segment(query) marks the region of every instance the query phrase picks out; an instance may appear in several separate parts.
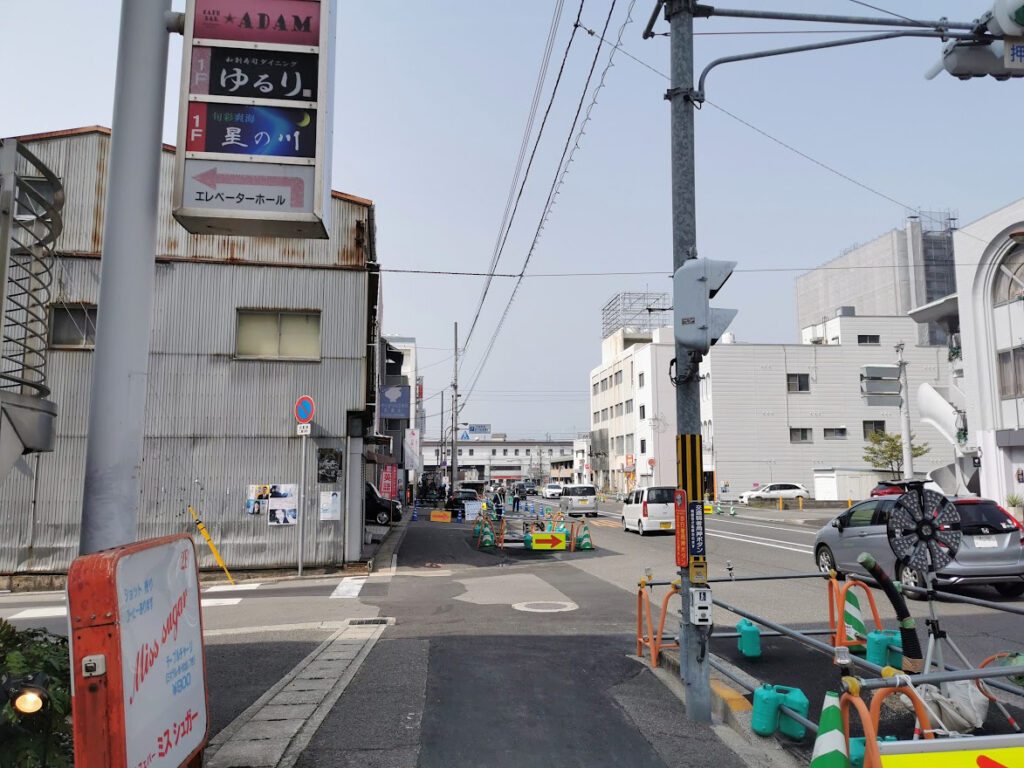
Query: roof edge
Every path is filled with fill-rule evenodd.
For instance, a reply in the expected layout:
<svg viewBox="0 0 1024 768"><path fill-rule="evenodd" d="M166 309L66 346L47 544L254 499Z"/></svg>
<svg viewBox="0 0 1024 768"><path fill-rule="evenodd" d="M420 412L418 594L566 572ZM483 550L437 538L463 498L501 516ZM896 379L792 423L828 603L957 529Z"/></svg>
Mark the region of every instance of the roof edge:
<svg viewBox="0 0 1024 768"><path fill-rule="evenodd" d="M16 140L25 142L46 140L97 133L109 137L113 134L111 129L105 126L97 125L92 125L60 130L15 136ZM373 200L336 190L331 190L332 197L368 207L373 205ZM162 149L167 152L176 152L176 146L166 143L161 143Z"/></svg>

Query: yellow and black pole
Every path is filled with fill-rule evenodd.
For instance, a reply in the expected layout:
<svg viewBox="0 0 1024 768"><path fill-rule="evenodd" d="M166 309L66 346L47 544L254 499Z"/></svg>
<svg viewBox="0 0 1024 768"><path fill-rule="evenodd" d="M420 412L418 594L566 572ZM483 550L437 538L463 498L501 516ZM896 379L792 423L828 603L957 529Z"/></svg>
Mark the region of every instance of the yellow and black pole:
<svg viewBox="0 0 1024 768"><path fill-rule="evenodd" d="M198 530L204 538L216 560L224 571L232 585L235 583L232 577L220 555L205 526L191 505L187 507L192 516Z"/></svg>

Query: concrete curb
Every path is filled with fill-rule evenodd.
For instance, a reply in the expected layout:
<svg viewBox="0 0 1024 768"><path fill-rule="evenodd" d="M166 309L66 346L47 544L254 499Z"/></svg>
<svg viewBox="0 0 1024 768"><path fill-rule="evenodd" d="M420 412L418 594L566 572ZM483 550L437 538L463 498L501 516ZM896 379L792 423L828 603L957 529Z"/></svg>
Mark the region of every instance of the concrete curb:
<svg viewBox="0 0 1024 768"><path fill-rule="evenodd" d="M711 695L712 717L723 725L715 727L716 732L747 764L756 768L805 768L804 764L786 750L783 745L773 738L762 737L754 733L751 727L752 708L742 692L736 688L732 682L711 670ZM685 706L685 689L680 678L678 649L662 650L659 656L659 667L651 669L657 677L679 696ZM650 668L649 658L645 657L641 662ZM740 677L750 677L739 670L735 670ZM728 664L725 660L715 657L718 662Z"/></svg>
<svg viewBox="0 0 1024 768"><path fill-rule="evenodd" d="M404 510L402 520L396 525L392 526L378 547L376 551L369 559L367 563L367 573L372 573L383 567L390 567L392 557L400 548L408 531L408 527L411 520L411 510Z"/></svg>

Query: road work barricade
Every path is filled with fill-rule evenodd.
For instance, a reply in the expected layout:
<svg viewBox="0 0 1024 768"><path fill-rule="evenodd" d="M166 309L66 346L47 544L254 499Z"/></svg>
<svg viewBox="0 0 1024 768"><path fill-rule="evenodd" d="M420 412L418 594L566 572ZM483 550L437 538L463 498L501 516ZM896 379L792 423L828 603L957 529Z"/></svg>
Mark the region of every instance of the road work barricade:
<svg viewBox="0 0 1024 768"><path fill-rule="evenodd" d="M675 595L680 593L681 582L677 580L673 581L656 581L643 579L638 583L637 604L637 638L636 655L642 658L644 647L650 648L652 667L657 667L660 653L662 649L671 648L675 649L679 648L678 641L670 643L662 642L665 621L670 600ZM656 635L653 629L653 618L651 608L651 594L649 589L654 586L669 586L670 588L662 600Z"/></svg>
<svg viewBox="0 0 1024 768"><path fill-rule="evenodd" d="M866 598L876 630L882 630L881 620L869 586L864 582L854 578L841 583L833 570L828 577L829 626L833 633L832 642L835 647L845 646L856 652L866 652L868 634L862 613L860 601L850 589L857 587Z"/></svg>

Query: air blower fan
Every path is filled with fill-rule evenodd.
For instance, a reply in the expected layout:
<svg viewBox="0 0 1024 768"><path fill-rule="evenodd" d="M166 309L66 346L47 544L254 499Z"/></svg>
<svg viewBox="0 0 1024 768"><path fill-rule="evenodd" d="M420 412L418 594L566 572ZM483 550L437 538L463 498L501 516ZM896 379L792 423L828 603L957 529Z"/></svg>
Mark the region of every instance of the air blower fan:
<svg viewBox="0 0 1024 768"><path fill-rule="evenodd" d="M931 592L934 573L948 565L956 555L961 543L960 517L955 505L942 494L918 487L911 488L897 500L888 517L887 534L892 549L904 572L908 567L925 576L925 587Z"/></svg>

